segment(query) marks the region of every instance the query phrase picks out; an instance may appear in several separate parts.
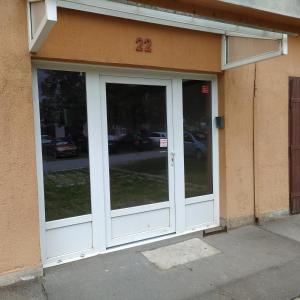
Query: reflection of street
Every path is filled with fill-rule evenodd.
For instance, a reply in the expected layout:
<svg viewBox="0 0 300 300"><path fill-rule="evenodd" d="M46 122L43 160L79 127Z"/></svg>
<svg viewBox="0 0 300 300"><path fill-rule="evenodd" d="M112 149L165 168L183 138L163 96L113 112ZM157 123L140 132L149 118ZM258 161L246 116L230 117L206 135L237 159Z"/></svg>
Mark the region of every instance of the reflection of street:
<svg viewBox="0 0 300 300"><path fill-rule="evenodd" d="M44 161L43 164L44 171L45 173L58 171L62 171L79 169L86 168L89 166L89 162L88 158L77 158L71 159L58 159L54 161Z"/></svg>
<svg viewBox="0 0 300 300"><path fill-rule="evenodd" d="M121 154L110 154L109 160L110 162L110 166L112 167L114 166L128 164L134 162L151 159L164 157L167 155L167 151L145 151L143 152L137 152Z"/></svg>
<svg viewBox="0 0 300 300"><path fill-rule="evenodd" d="M112 209L117 209L160 202L169 200L167 153L158 151L148 151L146 152L140 152L110 155L111 162L110 169L110 197ZM54 161L45 162L45 167L47 170L44 177L45 191L45 196L47 200L46 210L47 220L52 220L60 218L70 217L90 212L90 186L89 181L90 177L87 158L75 158L71 159L61 159ZM196 195L203 195L208 193L207 178L206 170L204 161L189 158L184 161L190 169L185 181L185 190L187 198Z"/></svg>
<svg viewBox="0 0 300 300"><path fill-rule="evenodd" d="M154 158L158 158L166 156L167 152L165 151L145 151L143 152L139 152L120 154L110 154L110 166L117 166L139 161L146 160ZM67 159L58 159L54 161L44 161L44 172L48 172L61 171L78 169L85 168L89 167L89 162L88 158L71 158Z"/></svg>

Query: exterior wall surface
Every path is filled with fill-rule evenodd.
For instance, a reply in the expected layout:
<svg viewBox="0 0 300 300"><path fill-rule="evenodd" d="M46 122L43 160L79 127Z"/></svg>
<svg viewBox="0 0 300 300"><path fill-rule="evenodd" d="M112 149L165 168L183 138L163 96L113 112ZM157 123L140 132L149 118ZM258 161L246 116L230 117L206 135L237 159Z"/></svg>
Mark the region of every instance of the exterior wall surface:
<svg viewBox="0 0 300 300"><path fill-rule="evenodd" d="M182 29L163 26L118 18L66 9L59 9L58 14L58 21L51 32L47 40L40 50L33 58L73 61L89 63L112 65L141 67L213 73L220 72L221 52L221 37L218 35ZM149 38L152 40L152 53L136 52L136 40L138 37Z"/></svg>
<svg viewBox="0 0 300 300"><path fill-rule="evenodd" d="M288 155L288 76L300 76L300 62L298 58L300 51L300 37L289 37L289 55L280 57L226 71L224 77L226 127L225 131L226 171L226 196L227 218L230 226L253 222L255 214L261 220L270 217L288 213L289 207L289 178Z"/></svg>
<svg viewBox="0 0 300 300"><path fill-rule="evenodd" d="M227 217L229 221L235 223L228 226L237 226L246 219L247 223L253 220L254 205L253 174L253 100L254 66L250 65L225 72L224 79L225 115L225 149L226 161L225 165L226 187L226 197Z"/></svg>
<svg viewBox="0 0 300 300"><path fill-rule="evenodd" d="M288 56L273 59L220 73L220 36L211 34L140 23L136 22L72 11L60 10L57 24L39 53L33 58L39 58L101 64L215 73L219 73L219 105L220 115L225 115L225 129L220 131L220 198L221 216L233 226L253 221L255 213L260 219L267 215L288 210L289 202L288 173L288 76L300 76L300 38L290 38ZM0 129L1 139L0 154L0 275L28 269L38 269L40 265L39 229L32 99L31 82L31 66L27 38L26 1L20 0L3 0L0 12L0 38L2 42L0 48L0 97L1 103L0 116L1 124ZM135 39L140 36L152 38L153 44L153 53L136 53L135 48Z"/></svg>
<svg viewBox="0 0 300 300"><path fill-rule="evenodd" d="M0 252L0 273L5 274L15 271L25 272L28 268L34 270L40 267L39 229L37 191L35 164L35 151L33 121L32 92L31 85L31 66L30 57L28 52L26 2L22 0L1 0L0 21L0 101L1 105L0 112L1 125L0 130L1 141L0 146Z"/></svg>

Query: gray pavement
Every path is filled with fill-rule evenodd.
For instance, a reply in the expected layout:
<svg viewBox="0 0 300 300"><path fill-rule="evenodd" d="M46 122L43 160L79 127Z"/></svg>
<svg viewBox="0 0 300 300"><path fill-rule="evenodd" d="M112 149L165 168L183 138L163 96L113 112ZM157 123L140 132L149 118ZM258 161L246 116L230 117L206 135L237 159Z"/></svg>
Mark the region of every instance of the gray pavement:
<svg viewBox="0 0 300 300"><path fill-rule="evenodd" d="M262 226L248 226L233 230L229 232L204 238L205 242L219 250L218 254L174 267L168 270L160 270L143 256L141 252L155 249L159 247L173 244L196 237L203 238L199 232L180 237L94 257L71 263L46 269L44 279L0 290L0 299L11 300L35 299L62 300L66 299L103 300L187 300L210 299L214 300L245 299L290 300L300 295L300 246L298 226L300 221L300 215L267 223ZM286 230L280 230L283 225Z"/></svg>
<svg viewBox="0 0 300 300"><path fill-rule="evenodd" d="M0 299L3 300L47 300L47 296L42 283L41 280L35 280L33 281L16 284L5 288L0 288Z"/></svg>
<svg viewBox="0 0 300 300"><path fill-rule="evenodd" d="M300 242L300 219L299 215L295 215L293 216L285 217L278 219L275 221L271 221L263 224L262 226L264 229L269 231L295 240L299 242Z"/></svg>

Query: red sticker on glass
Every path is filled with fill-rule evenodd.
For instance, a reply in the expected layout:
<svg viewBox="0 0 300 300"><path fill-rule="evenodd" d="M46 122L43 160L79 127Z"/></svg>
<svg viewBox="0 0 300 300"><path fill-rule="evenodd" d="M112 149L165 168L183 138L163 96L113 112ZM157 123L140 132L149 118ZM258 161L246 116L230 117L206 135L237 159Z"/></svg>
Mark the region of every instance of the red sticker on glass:
<svg viewBox="0 0 300 300"><path fill-rule="evenodd" d="M164 148L168 147L168 139L160 139L160 148Z"/></svg>
<svg viewBox="0 0 300 300"><path fill-rule="evenodd" d="M209 92L209 86L207 85L202 85L201 88L201 92L204 94L208 94Z"/></svg>

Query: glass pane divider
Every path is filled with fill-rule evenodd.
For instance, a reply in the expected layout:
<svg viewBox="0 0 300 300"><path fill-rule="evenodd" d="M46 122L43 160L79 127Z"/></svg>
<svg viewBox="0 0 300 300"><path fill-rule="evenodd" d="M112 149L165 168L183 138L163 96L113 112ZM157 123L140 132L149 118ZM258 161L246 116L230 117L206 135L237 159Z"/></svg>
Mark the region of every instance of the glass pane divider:
<svg viewBox="0 0 300 300"><path fill-rule="evenodd" d="M87 214L89 215L85 215L74 217L62 219L51 221L46 222L46 230L48 230L62 227L69 226L77 224L87 223L88 222L92 222L92 214Z"/></svg>
<svg viewBox="0 0 300 300"><path fill-rule="evenodd" d="M131 215L140 213L146 211L152 211L159 210L165 208L169 208L170 206L170 205L169 201L165 201L167 202L156 203L138 206L127 208L120 209L114 210L111 211L111 217L117 217L125 215Z"/></svg>

